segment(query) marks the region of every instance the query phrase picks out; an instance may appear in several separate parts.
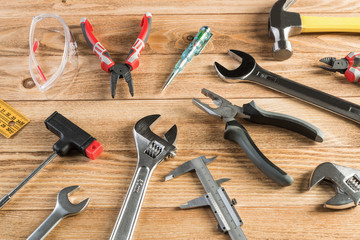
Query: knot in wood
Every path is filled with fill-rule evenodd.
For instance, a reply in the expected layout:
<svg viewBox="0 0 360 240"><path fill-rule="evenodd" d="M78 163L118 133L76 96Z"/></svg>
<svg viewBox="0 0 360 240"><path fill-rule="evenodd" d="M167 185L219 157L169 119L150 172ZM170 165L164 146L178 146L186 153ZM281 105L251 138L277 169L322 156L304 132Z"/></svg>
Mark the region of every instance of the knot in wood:
<svg viewBox="0 0 360 240"><path fill-rule="evenodd" d="M31 88L35 87L35 84L32 78L26 78L28 79L24 79L22 82L23 87L27 89L31 89Z"/></svg>

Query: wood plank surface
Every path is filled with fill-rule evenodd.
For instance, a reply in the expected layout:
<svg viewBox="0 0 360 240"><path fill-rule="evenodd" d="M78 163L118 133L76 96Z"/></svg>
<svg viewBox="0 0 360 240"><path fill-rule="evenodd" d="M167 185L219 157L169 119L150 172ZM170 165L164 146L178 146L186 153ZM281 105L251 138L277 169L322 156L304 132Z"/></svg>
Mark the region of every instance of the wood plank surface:
<svg viewBox="0 0 360 240"><path fill-rule="evenodd" d="M162 239L218 240L231 238L217 230L217 221L209 208L180 210L178 206L204 194L204 190L195 173L189 173L167 182L163 179L168 173L185 162L202 155L219 157L208 166L215 179L232 178L229 182L223 184L230 197L237 200L236 208L244 223L242 228L248 239L359 239L360 213L358 208L341 211L326 210L321 206L336 193L331 186L325 184L308 191L308 180L313 169L321 163L328 161L360 170L360 146L359 125L351 121L275 91L250 83L227 84L218 77L213 66L215 60L229 68L235 68L240 64L227 55L228 48L249 52L262 67L288 78L355 103L360 104L359 85L349 83L342 74L327 72L319 68L319 59L329 56L341 58L360 47L360 39L356 33L319 33L298 35L290 37L294 50L293 58L283 62L274 61L271 54L272 40L268 38L267 27L268 14L274 1L257 0L189 1L121 1L80 0L34 1L15 0L4 3L0 9L0 97L32 120L27 126L9 140L0 135L0 197L9 192L52 152L52 145L59 139L46 129L43 122L53 111L58 111L94 136L104 147L104 153L94 161L75 154L55 159L21 190L12 199L0 212L0 240L26 239L52 211L56 202L56 195L63 187L80 184L81 189L70 198L74 203L90 196L90 204L82 214L63 220L46 239L109 239L136 166L137 156L132 130L135 123L146 115L161 113L162 117L154 131L160 136L174 124L178 125L177 156L158 165L152 176L134 234L133 240ZM253 100L263 109L286 114L308 121L321 129L325 135L324 143L317 143L299 134L276 127L256 124L241 120L256 144L267 157L295 179L291 187L280 187L257 169L239 146L223 138L224 123L196 108L192 103L193 96L210 103L201 93L201 88L207 88L240 106ZM29 31L32 17L42 13L58 13L69 26L78 45L78 72L75 80L59 82L48 94L41 93L32 81L29 71ZM116 62L123 62L140 30L139 23L145 11L150 11L153 15L151 34L140 58L140 67L132 72L136 96L131 98L124 80L119 81L115 100L110 97L110 75L102 71L98 60L86 43L79 25L81 17L88 17L94 28L94 34L109 51ZM360 2L352 0L340 1L320 1L300 0L290 8L306 15L329 16L359 16ZM215 35L201 54L193 59L162 95L161 89L183 51L202 25L209 25ZM54 61L62 56L63 48L52 45L49 37L44 43L48 60Z"/></svg>

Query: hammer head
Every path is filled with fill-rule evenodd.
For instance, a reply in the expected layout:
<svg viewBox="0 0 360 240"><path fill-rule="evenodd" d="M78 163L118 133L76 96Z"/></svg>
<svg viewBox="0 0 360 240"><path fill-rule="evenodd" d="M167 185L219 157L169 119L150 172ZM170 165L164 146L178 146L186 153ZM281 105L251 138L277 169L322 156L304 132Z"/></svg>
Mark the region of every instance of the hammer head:
<svg viewBox="0 0 360 240"><path fill-rule="evenodd" d="M299 13L285 11L297 1L295 0L278 0L271 9L268 22L268 28L269 36L274 38L273 53L274 58L281 61L287 59L291 57L293 52L291 44L288 38L293 35L300 34L302 26L301 18Z"/></svg>

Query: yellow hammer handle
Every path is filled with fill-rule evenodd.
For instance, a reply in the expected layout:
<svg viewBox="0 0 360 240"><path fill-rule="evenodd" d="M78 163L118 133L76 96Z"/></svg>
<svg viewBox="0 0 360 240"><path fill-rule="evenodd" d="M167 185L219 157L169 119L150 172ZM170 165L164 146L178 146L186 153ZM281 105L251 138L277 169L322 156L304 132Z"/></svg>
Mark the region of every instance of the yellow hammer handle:
<svg viewBox="0 0 360 240"><path fill-rule="evenodd" d="M302 24L302 31L300 32L360 32L360 18L358 17L323 17L305 16L301 16Z"/></svg>

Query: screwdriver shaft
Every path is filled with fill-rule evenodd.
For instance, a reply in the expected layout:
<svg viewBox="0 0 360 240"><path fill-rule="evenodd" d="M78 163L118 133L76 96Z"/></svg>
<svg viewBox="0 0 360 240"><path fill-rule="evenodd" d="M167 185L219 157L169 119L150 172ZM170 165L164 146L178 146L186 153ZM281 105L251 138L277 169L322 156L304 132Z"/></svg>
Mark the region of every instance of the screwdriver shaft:
<svg viewBox="0 0 360 240"><path fill-rule="evenodd" d="M43 168L53 159L58 155L56 154L58 153L54 152L45 160L31 173L19 184L8 194L3 197L0 201L0 209L9 201L14 194L18 191L29 181Z"/></svg>
<svg viewBox="0 0 360 240"><path fill-rule="evenodd" d="M164 86L162 90L162 92L166 89L173 80L178 74L180 72L179 69L174 69L174 70L169 77Z"/></svg>

